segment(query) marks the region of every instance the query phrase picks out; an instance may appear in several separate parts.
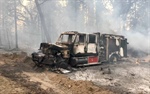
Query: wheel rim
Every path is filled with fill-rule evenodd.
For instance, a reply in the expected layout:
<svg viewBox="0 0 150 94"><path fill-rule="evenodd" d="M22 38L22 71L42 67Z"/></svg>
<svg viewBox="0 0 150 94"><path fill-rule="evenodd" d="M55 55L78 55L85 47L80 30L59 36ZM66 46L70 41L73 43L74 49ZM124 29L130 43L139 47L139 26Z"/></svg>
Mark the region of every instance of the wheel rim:
<svg viewBox="0 0 150 94"><path fill-rule="evenodd" d="M113 62L116 62L117 61L117 57L115 55L113 58Z"/></svg>

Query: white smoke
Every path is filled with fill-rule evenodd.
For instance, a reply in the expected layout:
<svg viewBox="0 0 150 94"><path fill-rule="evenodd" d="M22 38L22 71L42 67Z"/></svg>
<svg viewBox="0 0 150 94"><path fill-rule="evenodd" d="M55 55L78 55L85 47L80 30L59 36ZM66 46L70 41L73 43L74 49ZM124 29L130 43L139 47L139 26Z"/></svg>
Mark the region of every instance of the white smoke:
<svg viewBox="0 0 150 94"><path fill-rule="evenodd" d="M129 48L146 52L149 52L150 48L149 41L149 36L148 32L150 32L147 28L150 28L149 21L150 21L149 17L150 9L148 5L149 1L148 0L142 1L144 0L129 0L125 1L119 0L46 0L46 2L45 2L40 5L42 9L46 23L49 34L53 43L55 43L60 33L67 31L75 31L91 33L94 32L108 33L119 34L126 36L128 40L129 44ZM26 26L24 26L26 30L20 29L21 25L20 27L18 23L18 35L19 47L30 48L38 48L41 42L43 42L45 36L43 32L37 30L42 27L35 26L34 22L29 24L32 30L28 30L29 28ZM10 35L9 40L15 40L15 39L14 35ZM14 41L10 43L15 45L15 41ZM8 40L6 35L2 37L4 37ZM31 2L34 6L34 2L35 1ZM131 23L134 22L136 23ZM34 24L33 26L31 25Z"/></svg>
<svg viewBox="0 0 150 94"><path fill-rule="evenodd" d="M70 31L88 32L89 33L95 32L110 33L117 34L121 34L127 37L129 44L129 48L146 52L146 53L149 52L150 48L149 43L149 39L148 30L143 26L136 23L134 24L137 24L134 30L129 30L133 26L130 26L132 20L131 17L137 14L137 18L138 16L140 20L142 17L145 22L145 26L147 22L146 20L141 13L148 10L148 8L144 9L141 11L139 10L143 8L140 4L141 0L137 1L137 7L136 14L133 15L131 12L135 6L134 4L131 6L125 6L130 10L124 14L124 15L120 13L124 10L121 4L125 3L125 1L118 1L110 2L111 0L102 1L94 0L89 1L89 0L81 2L70 1L66 0L66 6L62 6L59 1L57 1L51 0L46 3L42 5L43 11L44 9L44 14L47 20L50 24L47 24L50 29L51 35L51 37L55 42L61 32Z"/></svg>

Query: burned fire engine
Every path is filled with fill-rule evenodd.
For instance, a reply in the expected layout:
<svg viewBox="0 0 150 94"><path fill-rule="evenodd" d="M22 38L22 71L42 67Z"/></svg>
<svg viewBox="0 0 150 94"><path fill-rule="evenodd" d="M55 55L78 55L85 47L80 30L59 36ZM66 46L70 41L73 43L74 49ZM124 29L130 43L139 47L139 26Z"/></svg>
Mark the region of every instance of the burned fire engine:
<svg viewBox="0 0 150 94"><path fill-rule="evenodd" d="M68 31L70 32L65 32L60 35L56 43L55 44L45 43L41 43L40 48L38 52L32 53L32 59L38 67L39 66L45 65L54 66L58 68L66 68L69 66L73 67L80 66L91 65L96 64L100 64L103 62L114 62L119 60L122 58L127 57L127 39L123 36L119 35L107 34L102 34L98 32L96 33L89 34L76 32L77 31Z"/></svg>

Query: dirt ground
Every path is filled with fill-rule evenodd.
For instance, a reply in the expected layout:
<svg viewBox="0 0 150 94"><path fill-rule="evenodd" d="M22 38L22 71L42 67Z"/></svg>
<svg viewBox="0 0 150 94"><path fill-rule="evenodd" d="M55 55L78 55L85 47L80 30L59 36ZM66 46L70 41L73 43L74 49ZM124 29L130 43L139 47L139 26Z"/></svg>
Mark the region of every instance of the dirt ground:
<svg viewBox="0 0 150 94"><path fill-rule="evenodd" d="M92 83L94 82L86 81L82 81L80 80L76 81L71 79L67 76L63 74L59 74L48 71L50 70L44 69L37 69L33 68L34 64L31 59L32 58L27 57L27 54L23 52L0 52L0 94L115 94L117 93L105 87L101 86L97 86Z"/></svg>

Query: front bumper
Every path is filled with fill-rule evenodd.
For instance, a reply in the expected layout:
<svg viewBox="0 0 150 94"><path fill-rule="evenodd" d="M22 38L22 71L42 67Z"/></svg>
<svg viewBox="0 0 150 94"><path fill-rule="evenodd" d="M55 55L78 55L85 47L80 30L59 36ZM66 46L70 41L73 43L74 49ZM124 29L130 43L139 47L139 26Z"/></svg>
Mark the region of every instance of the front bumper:
<svg viewBox="0 0 150 94"><path fill-rule="evenodd" d="M32 59L35 63L35 61L39 63L40 63L44 60L45 56L43 53L35 52L33 53L32 54Z"/></svg>

